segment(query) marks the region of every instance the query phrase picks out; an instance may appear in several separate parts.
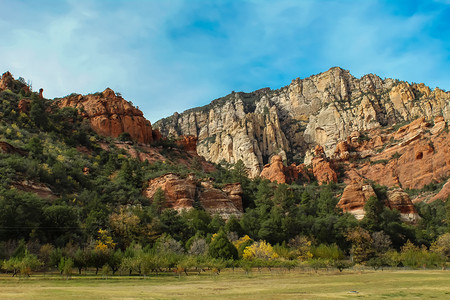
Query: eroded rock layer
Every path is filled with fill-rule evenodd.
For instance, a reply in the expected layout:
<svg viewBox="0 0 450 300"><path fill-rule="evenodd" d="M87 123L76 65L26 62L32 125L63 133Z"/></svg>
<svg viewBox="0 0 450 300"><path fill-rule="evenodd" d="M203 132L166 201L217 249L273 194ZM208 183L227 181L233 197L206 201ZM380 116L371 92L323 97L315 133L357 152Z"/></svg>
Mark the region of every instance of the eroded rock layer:
<svg viewBox="0 0 450 300"><path fill-rule="evenodd" d="M361 142L349 142L354 151L349 153L354 163L347 162L345 175L347 184L356 179L370 180L389 187L401 187L405 189L420 189L433 182L440 182L450 176L450 134L442 117L435 118L433 126L422 117L394 131L390 129L382 130L376 130L366 133L369 139Z"/></svg>
<svg viewBox="0 0 450 300"><path fill-rule="evenodd" d="M219 214L223 219L227 219L233 215L238 216L242 215L243 211L242 200L242 186L238 183L225 185L223 188L216 188L211 181L199 181L195 179L193 175L189 175L186 179L174 174L170 173L163 176L153 179L148 182L148 188L144 191L144 195L153 201L156 192L160 189L164 192L165 202L163 207L172 208L179 211L192 209L197 204L204 208L210 215Z"/></svg>
<svg viewBox="0 0 450 300"><path fill-rule="evenodd" d="M364 218L365 215L364 206L371 197L377 199L377 196L372 186L369 184L361 182L353 182L345 187L344 191L338 204L338 206L342 208L344 212L348 212L354 215L356 219L360 220ZM408 194L399 188L387 191L387 199L384 205L391 209L395 209L399 211L401 219L406 222L413 223L417 222L420 218Z"/></svg>
<svg viewBox="0 0 450 300"><path fill-rule="evenodd" d="M332 156L338 142L344 140L356 131L363 131L412 120L422 116L429 120L441 115L445 121L450 121L450 93L437 88L433 90L423 84L412 84L392 79L384 79L372 74L357 78L353 77L348 71L335 67L326 72L303 79L294 79L290 85L277 90L264 89L249 93L233 93L225 97L215 100L206 106L189 110L158 121L154 126L160 128L163 135L191 135L198 138L197 152L208 160L217 163L223 160L234 164L241 158L249 170L251 176L259 175L268 160L276 152L283 158L302 158L307 150L317 145L322 145L328 158ZM309 164L312 157L304 161Z"/></svg>
<svg viewBox="0 0 450 300"><path fill-rule="evenodd" d="M291 183L296 181L300 178L303 182L307 182L311 181L303 164L299 165L293 164L286 166L283 164L281 156L275 154L271 159L270 164L265 165L260 175L261 177L280 184L287 183Z"/></svg>
<svg viewBox="0 0 450 300"><path fill-rule="evenodd" d="M151 143L155 137L159 136L159 133L153 131L150 121L145 119L142 112L120 96L108 88L101 93L91 94L83 96L84 95L73 94L67 97L57 100L56 103L60 108L67 107L72 107L77 108L80 114L89 121L94 131L101 135L107 136L116 137L125 132L129 133L133 140L146 144Z"/></svg>

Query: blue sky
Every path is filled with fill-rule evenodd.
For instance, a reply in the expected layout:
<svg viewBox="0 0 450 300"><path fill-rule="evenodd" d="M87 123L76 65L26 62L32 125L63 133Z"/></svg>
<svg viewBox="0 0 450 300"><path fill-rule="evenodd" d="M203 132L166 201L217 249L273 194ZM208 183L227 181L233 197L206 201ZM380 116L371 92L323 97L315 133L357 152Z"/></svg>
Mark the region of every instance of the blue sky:
<svg viewBox="0 0 450 300"><path fill-rule="evenodd" d="M12 0L0 0L0 72L10 70L16 77L20 76L32 82L35 91L42 87L47 98L61 97L73 92L85 94L104 90L108 86L136 104L152 122L178 111L205 104L234 90L248 92L264 87L279 88L288 84L296 77L302 78L325 71L334 66L340 66L358 77L368 73L436 86L446 90L450 90L450 0L428 1L387 1L363 0L357 1L281 0L277 1L173 0L124 1L42 0L38 1Z"/></svg>

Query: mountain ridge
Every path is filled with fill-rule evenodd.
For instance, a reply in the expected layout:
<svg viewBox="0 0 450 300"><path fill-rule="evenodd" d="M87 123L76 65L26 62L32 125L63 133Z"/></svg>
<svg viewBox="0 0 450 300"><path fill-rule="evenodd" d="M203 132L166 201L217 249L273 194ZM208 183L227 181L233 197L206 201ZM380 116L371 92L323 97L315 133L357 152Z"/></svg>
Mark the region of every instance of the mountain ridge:
<svg viewBox="0 0 450 300"><path fill-rule="evenodd" d="M418 117L424 116L429 120L437 116L443 116L447 122L450 118L450 93L437 88L433 90L423 84L410 83L390 78L383 79L373 74L367 74L358 79L351 75L349 71L334 67L325 72L302 79L296 78L288 85L276 90L264 89L249 93L233 93L213 101L207 105L185 111L157 121L153 125L161 131L163 135L192 135L198 138L197 152L208 160L217 163L223 160L232 164L240 159L244 161L252 176L257 176L273 154L280 154L284 160L310 163L312 148L316 145L322 145L327 155L331 155L337 143L347 138L354 131L361 131L394 124L405 121L411 121Z"/></svg>

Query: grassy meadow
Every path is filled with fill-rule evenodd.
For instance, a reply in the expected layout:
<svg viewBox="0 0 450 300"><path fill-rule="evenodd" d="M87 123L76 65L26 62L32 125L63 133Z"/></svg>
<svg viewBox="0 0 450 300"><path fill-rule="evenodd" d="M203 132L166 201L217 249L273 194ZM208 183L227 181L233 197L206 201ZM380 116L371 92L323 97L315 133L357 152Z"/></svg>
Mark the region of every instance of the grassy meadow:
<svg viewBox="0 0 450 300"><path fill-rule="evenodd" d="M296 271L264 270L260 272L256 270L248 275L241 270L225 270L219 275L204 273L200 275L178 276L171 274L146 277L111 276L106 279L101 276L86 275L80 276L75 275L68 281L55 274L39 274L26 278L19 278L4 274L0 275L0 299L159 299L316 299L340 299L355 298L378 299L450 299L450 272L437 270L408 270L368 271L346 270L342 273L335 271L324 271L314 272Z"/></svg>

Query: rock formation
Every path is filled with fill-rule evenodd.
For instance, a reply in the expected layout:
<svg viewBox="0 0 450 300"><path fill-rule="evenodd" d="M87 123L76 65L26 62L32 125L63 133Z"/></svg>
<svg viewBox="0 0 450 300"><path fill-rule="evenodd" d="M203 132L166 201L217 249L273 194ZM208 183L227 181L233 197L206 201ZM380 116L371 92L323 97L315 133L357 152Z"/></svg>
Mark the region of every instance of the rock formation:
<svg viewBox="0 0 450 300"><path fill-rule="evenodd" d="M347 185L344 190L340 200L337 205L342 208L344 212L348 212L353 214L357 220L362 220L365 214L364 210L364 206L370 197L377 197L371 185L367 184L354 182L354 183Z"/></svg>
<svg viewBox="0 0 450 300"><path fill-rule="evenodd" d="M5 90L11 87L14 81L14 79L11 73L10 72L6 72L1 76L0 83L0 90Z"/></svg>
<svg viewBox="0 0 450 300"><path fill-rule="evenodd" d="M420 218L413 204L410 199L409 195L401 189L398 188L393 190L389 190L387 193L387 203L386 203L389 208L398 210L400 213L400 217L403 221L408 222L413 222L411 223L417 222Z"/></svg>
<svg viewBox="0 0 450 300"><path fill-rule="evenodd" d="M450 179L448 179L446 183L445 183L440 191L435 195L431 198L429 202L432 202L437 200L448 201L450 200Z"/></svg>
<svg viewBox="0 0 450 300"><path fill-rule="evenodd" d="M226 161L232 164L242 158L252 177L258 175L273 154L279 153L283 159L288 157L302 158L308 150L317 145L323 146L326 156L332 158L338 142L345 140L355 132L369 130L406 121L410 121L422 116L429 120L441 115L446 122L450 121L450 93L437 88L432 91L423 84L412 84L392 79L384 79L372 74L357 78L353 77L348 71L335 67L326 72L303 79L294 79L290 85L277 90L264 89L250 93L233 93L225 97L215 100L203 107L188 110L181 114L176 113L172 116L156 122L154 127L159 127L164 135L192 135L198 138L197 152L208 160L214 162ZM310 164L313 155L305 158L305 164ZM347 154L343 151L339 155L343 160Z"/></svg>
<svg viewBox="0 0 450 300"><path fill-rule="evenodd" d="M177 141L176 139L176 144L181 147L185 150L191 153L196 154L197 154L197 150L196 152L197 146L197 137L193 136L181 136Z"/></svg>
<svg viewBox="0 0 450 300"><path fill-rule="evenodd" d="M101 93L91 94L85 96L74 94L64 98L56 100L56 104L61 108L66 107L73 107L78 109L80 115L89 121L94 131L101 135L114 137L118 137L121 133L128 132L133 139L141 143L148 144L154 140L154 136L158 136L159 133L154 134L152 127L149 121L145 119L142 112L120 96L116 95L113 90L108 88Z"/></svg>
<svg viewBox="0 0 450 300"><path fill-rule="evenodd" d="M172 208L180 211L184 209L188 210L193 208L197 203L207 211L210 215L219 214L223 219L227 219L233 215L239 216L243 213L242 198L242 188L239 183L226 185L221 189L214 187L212 181L199 181L195 179L193 175L189 175L186 179L174 174L170 173L163 176L153 179L148 182L148 187L144 192L144 196L152 200L158 188L164 192L166 208Z"/></svg>
<svg viewBox="0 0 450 300"><path fill-rule="evenodd" d="M419 189L433 182L439 182L450 176L450 133L444 129L446 125L442 117L435 118L433 126L422 117L400 128L394 132L390 132L389 129L370 132L367 135L375 137L359 144L354 144L355 150L351 155L355 155L365 160L358 163L357 169L348 164L346 174L348 183L355 179L367 179L389 187L399 186L410 189ZM375 147L376 140L385 141Z"/></svg>
<svg viewBox="0 0 450 300"><path fill-rule="evenodd" d="M53 200L58 198L49 187L44 184L27 180L25 180L21 181L13 182L12 185L15 188L22 191L32 193L40 197L41 198Z"/></svg>
<svg viewBox="0 0 450 300"><path fill-rule="evenodd" d="M29 110L30 110L31 100L25 99L21 99L18 104L18 108L19 112L23 113L28 114Z"/></svg>
<svg viewBox="0 0 450 300"><path fill-rule="evenodd" d="M271 159L270 164L265 165L260 175L261 177L280 184L287 183L291 183L297 181L300 175L303 180L309 183L310 179L305 169L305 166L302 164L298 166L296 164L292 164L289 166L284 166L281 156L275 154Z"/></svg>
<svg viewBox="0 0 450 300"><path fill-rule="evenodd" d="M337 182L337 175L330 162L326 157L326 155L322 146L317 145L315 149L315 156L312 160L311 163L314 175L320 185L324 183L328 184L332 182Z"/></svg>
<svg viewBox="0 0 450 300"><path fill-rule="evenodd" d="M9 143L0 141L0 152L2 152L8 154L17 154L23 156L25 156L29 153L25 150L17 148L10 144Z"/></svg>
<svg viewBox="0 0 450 300"><path fill-rule="evenodd" d="M364 218L365 214L364 207L368 200L372 197L378 198L377 197L371 185L366 183L358 182L353 182L345 187L344 191L338 204L338 206L342 208L344 212L348 212L354 215L356 219L360 220ZM413 223L417 222L420 218L408 194L399 188L387 191L387 200L385 205L391 209L395 209L399 211L401 219L406 222Z"/></svg>

